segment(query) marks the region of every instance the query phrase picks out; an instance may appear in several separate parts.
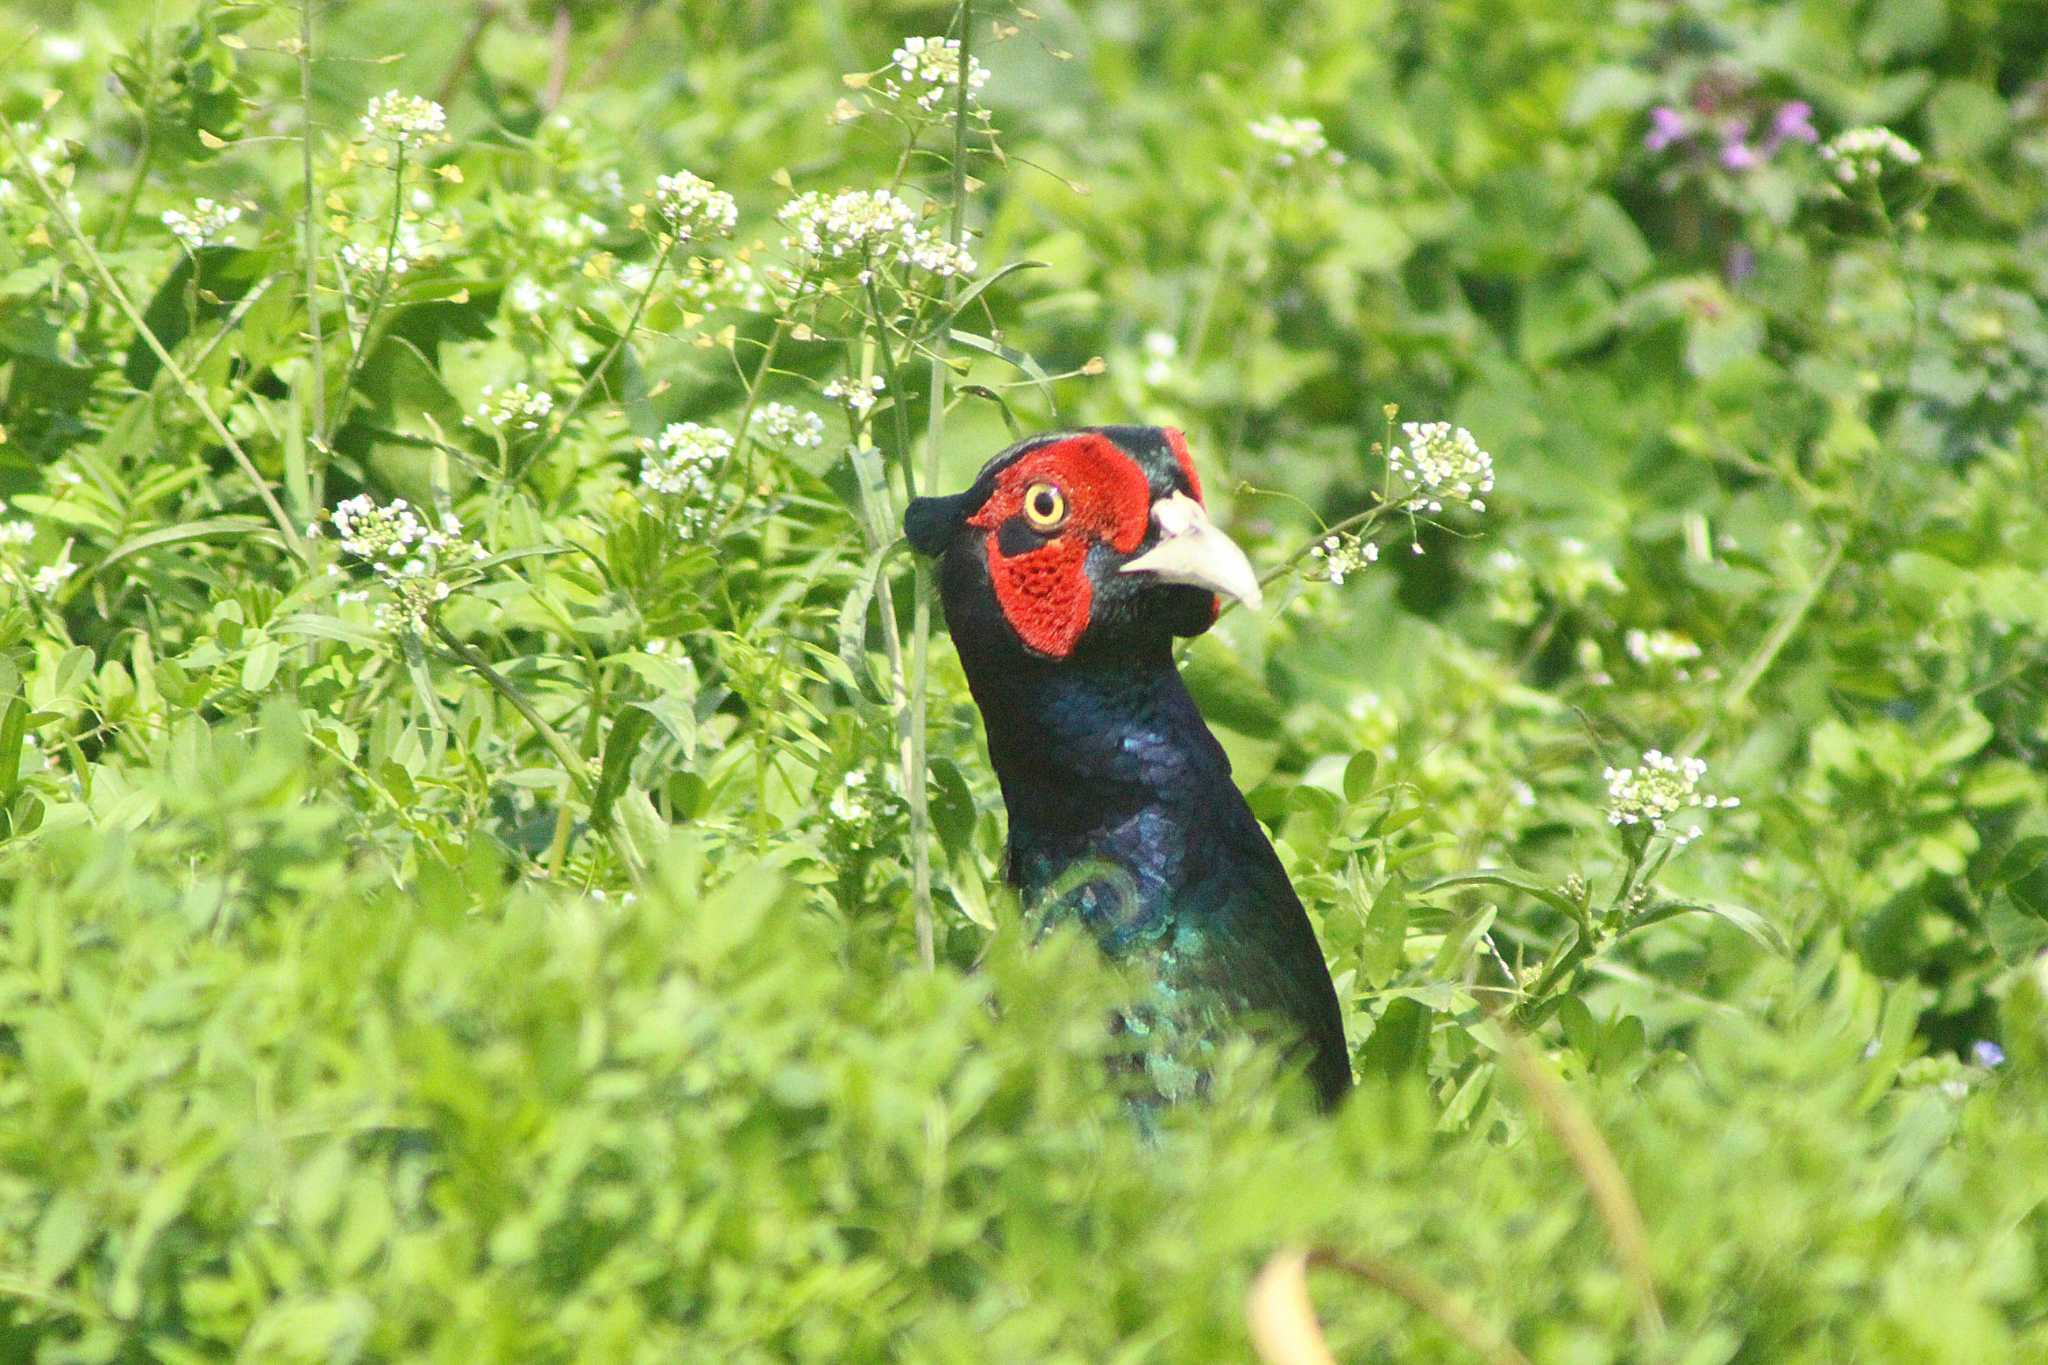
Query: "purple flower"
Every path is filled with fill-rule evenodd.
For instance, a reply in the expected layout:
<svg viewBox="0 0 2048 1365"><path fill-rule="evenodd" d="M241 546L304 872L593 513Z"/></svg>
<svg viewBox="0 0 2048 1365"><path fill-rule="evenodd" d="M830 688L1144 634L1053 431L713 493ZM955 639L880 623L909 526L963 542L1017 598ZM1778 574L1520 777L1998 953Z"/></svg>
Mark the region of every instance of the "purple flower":
<svg viewBox="0 0 2048 1365"><path fill-rule="evenodd" d="M1763 158L1758 151L1741 138L1741 129L1733 130L1722 145L1719 158L1725 169L1737 172L1749 170L1760 164Z"/></svg>
<svg viewBox="0 0 2048 1365"><path fill-rule="evenodd" d="M1997 1067L2005 1061L2005 1052L1999 1044L1990 1040L1978 1040L1971 1047L1971 1059L1975 1064L1988 1069Z"/></svg>
<svg viewBox="0 0 2048 1365"><path fill-rule="evenodd" d="M1739 286L1755 274L1757 263L1756 253L1747 243L1737 242L1728 247L1724 264L1724 274L1729 284Z"/></svg>
<svg viewBox="0 0 2048 1365"><path fill-rule="evenodd" d="M1819 142L1818 135L1811 122L1813 110L1807 102L1794 100L1780 105L1774 116L1770 135L1765 145L1765 156L1771 155L1786 141L1800 141L1812 144Z"/></svg>
<svg viewBox="0 0 2048 1365"><path fill-rule="evenodd" d="M1678 111L1668 106L1657 106L1650 111L1651 126L1644 136L1643 143L1646 149L1653 152L1662 151L1685 136L1683 119Z"/></svg>

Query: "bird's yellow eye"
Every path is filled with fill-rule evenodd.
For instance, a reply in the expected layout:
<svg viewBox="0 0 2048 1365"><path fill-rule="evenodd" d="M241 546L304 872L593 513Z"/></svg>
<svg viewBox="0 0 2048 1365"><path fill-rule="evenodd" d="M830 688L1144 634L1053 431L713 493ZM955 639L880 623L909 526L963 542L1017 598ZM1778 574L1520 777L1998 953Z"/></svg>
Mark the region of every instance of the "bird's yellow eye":
<svg viewBox="0 0 2048 1365"><path fill-rule="evenodd" d="M1067 515L1066 501L1062 492L1051 483L1042 482L1031 485L1026 492L1023 505L1026 519L1034 530L1051 531L1063 524Z"/></svg>

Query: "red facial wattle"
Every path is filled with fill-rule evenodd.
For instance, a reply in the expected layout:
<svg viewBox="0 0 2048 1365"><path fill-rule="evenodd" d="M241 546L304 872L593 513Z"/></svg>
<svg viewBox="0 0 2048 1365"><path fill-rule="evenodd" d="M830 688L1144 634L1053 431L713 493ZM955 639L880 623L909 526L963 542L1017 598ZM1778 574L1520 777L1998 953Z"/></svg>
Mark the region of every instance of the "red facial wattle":
<svg viewBox="0 0 2048 1365"><path fill-rule="evenodd" d="M1152 493L1139 466L1104 435L1089 433L1030 450L1001 472L992 495L967 523L983 531L990 579L1000 608L1021 641L1032 651L1057 660L1070 654L1089 625L1094 595L1085 564L1091 547L1105 543L1122 555L1135 551L1147 533ZM1067 510L1065 523L1031 548L1007 555L1002 548L1002 527L1021 515L1028 490L1041 483L1051 483L1063 496Z"/></svg>

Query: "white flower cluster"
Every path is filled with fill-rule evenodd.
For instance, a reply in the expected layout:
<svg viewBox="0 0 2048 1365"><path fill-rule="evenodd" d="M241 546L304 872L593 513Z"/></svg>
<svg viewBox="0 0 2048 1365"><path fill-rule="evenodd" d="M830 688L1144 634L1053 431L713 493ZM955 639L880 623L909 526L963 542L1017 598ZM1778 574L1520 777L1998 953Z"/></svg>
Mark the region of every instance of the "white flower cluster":
<svg viewBox="0 0 2048 1365"><path fill-rule="evenodd" d="M25 519L0 522L0 547L13 547L29 544L35 537L35 528L33 523ZM5 501L0 499L0 513L5 513L7 506Z"/></svg>
<svg viewBox="0 0 2048 1365"><path fill-rule="evenodd" d="M909 99L921 110L932 113L943 105L948 111L956 104L961 68L959 40L940 37L909 37L891 55L892 68L901 81L886 80L881 88L890 98ZM988 80L989 72L978 60L970 56L967 63L967 90L970 102Z"/></svg>
<svg viewBox="0 0 2048 1365"><path fill-rule="evenodd" d="M220 239L227 229L242 217L243 210L237 206L218 203L209 197L195 198L191 214L170 208L162 213L161 221L186 249L194 250Z"/></svg>
<svg viewBox="0 0 2048 1365"><path fill-rule="evenodd" d="M644 457L640 476L642 484L654 492L685 500L681 510L681 533L684 539L693 538L709 519L711 502L716 490L715 477L737 448L734 436L723 429L691 422L669 423L656 440L640 442Z"/></svg>
<svg viewBox="0 0 2048 1365"><path fill-rule="evenodd" d="M689 242L701 229L720 236L729 236L737 224L737 207L733 196L718 189L709 181L685 170L657 178L654 199L657 211L679 242Z"/></svg>
<svg viewBox="0 0 2048 1365"><path fill-rule="evenodd" d="M446 111L438 102L418 96L404 95L394 89L370 100L360 122L364 137L388 142L402 149L418 148L445 139Z"/></svg>
<svg viewBox="0 0 2048 1365"><path fill-rule="evenodd" d="M1878 125L1848 130L1838 135L1822 147L1820 156L1833 166L1834 175L1844 186L1881 179L1887 169L1911 167L1920 163L1922 154L1907 141L1890 130Z"/></svg>
<svg viewBox="0 0 2048 1365"><path fill-rule="evenodd" d="M384 272L388 246L390 275L394 278L403 275L427 258L430 250L417 223L401 222L393 235L370 244L344 243L339 250L340 259L347 269L358 274L380 273Z"/></svg>
<svg viewBox="0 0 2048 1365"><path fill-rule="evenodd" d="M873 407L885 389L885 381L881 375L873 375L864 382L856 378L840 376L823 387L822 394L825 398L837 401L847 407L856 418L865 416Z"/></svg>
<svg viewBox="0 0 2048 1365"><path fill-rule="evenodd" d="M554 407L553 395L545 390L535 390L523 381L502 390L487 384L480 391L482 399L470 424L500 430L535 431L542 426Z"/></svg>
<svg viewBox="0 0 2048 1365"><path fill-rule="evenodd" d="M1330 147L1322 123L1314 118L1287 118L1276 115L1250 122L1249 130L1254 139L1273 148L1273 161L1282 169L1322 162L1330 166L1343 165L1345 154Z"/></svg>
<svg viewBox="0 0 2048 1365"><path fill-rule="evenodd" d="M828 803L828 811L834 818L847 823L859 823L869 819L873 812L866 799L867 775L858 769L847 773Z"/></svg>
<svg viewBox="0 0 2048 1365"><path fill-rule="evenodd" d="M1359 572L1379 559L1379 545L1350 534L1338 535L1332 534L1311 548L1310 554L1314 562L1306 567L1310 579L1341 585L1349 575Z"/></svg>
<svg viewBox="0 0 2048 1365"><path fill-rule="evenodd" d="M517 313L533 315L560 301L559 291L544 287L528 276L519 276L507 289L505 300L508 306Z"/></svg>
<svg viewBox="0 0 2048 1365"><path fill-rule="evenodd" d="M743 254L734 258L694 257L674 276L677 299L688 306L704 312L727 306L755 313L768 312L773 305L766 273ZM636 263L621 270L620 281L634 295L642 293L651 279L651 266Z"/></svg>
<svg viewBox="0 0 2048 1365"><path fill-rule="evenodd" d="M47 596L52 594L76 573L78 566L67 557L37 570L30 583L31 590L40 595Z"/></svg>
<svg viewBox="0 0 2048 1365"><path fill-rule="evenodd" d="M874 265L896 263L942 276L970 276L977 267L972 255L936 232L919 227L917 210L888 190L845 190L829 196L812 190L785 204L776 217L791 231L784 241L785 249L801 254L815 270L837 261L850 260L862 263L861 280L865 284Z"/></svg>
<svg viewBox="0 0 2048 1365"><path fill-rule="evenodd" d="M378 606L377 623L386 630L421 629L435 606L449 597L454 588L447 572L451 565L488 558L488 551L480 544L464 540L461 522L452 514L444 515L437 530L430 527L403 497L381 506L369 494L360 494L337 505L327 517L343 551L367 563L392 600ZM322 535L322 522L316 521L306 529L309 538Z"/></svg>
<svg viewBox="0 0 2048 1365"><path fill-rule="evenodd" d="M1624 636L1625 649L1638 664L1646 666L1661 664L1681 665L1702 656L1701 647L1685 635L1660 628L1655 630L1629 629Z"/></svg>
<svg viewBox="0 0 2048 1365"><path fill-rule="evenodd" d="M1445 422L1409 423L1401 425L1408 444L1388 451L1389 465L1415 488L1426 512L1443 512L1446 502L1464 502L1478 512L1486 510L1482 496L1494 487L1492 460L1466 429Z"/></svg>
<svg viewBox="0 0 2048 1365"><path fill-rule="evenodd" d="M1700 793L1699 784L1707 769L1704 761L1695 757L1681 758L1653 749L1644 754L1639 767L1605 769L1603 775L1608 785L1609 823L1616 826L1647 824L1654 833L1664 833L1668 819L1683 809L1736 808L1740 799ZM1697 825L1675 838L1680 845L1693 841L1701 832Z"/></svg>
<svg viewBox="0 0 2048 1365"><path fill-rule="evenodd" d="M784 403L770 401L761 408L758 417L763 435L769 440L792 448L815 449L822 445L825 434L825 423L819 415Z"/></svg>

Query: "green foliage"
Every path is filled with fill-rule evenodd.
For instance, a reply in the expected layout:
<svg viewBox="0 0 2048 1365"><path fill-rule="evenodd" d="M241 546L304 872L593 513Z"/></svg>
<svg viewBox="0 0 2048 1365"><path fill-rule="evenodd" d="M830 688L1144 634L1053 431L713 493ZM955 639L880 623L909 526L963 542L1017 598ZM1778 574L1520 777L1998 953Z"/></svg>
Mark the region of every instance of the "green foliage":
<svg viewBox="0 0 2048 1365"><path fill-rule="evenodd" d="M1275 1252L1306 1245L1402 1266L1542 1362L2048 1358L2048 975L2048 188L2045 12L2018 0L1625 5L1518 0L974 9L967 94L891 56L906 36L958 31L956 6L425 6L0 5L0 1359L46 1360L1244 1359L1246 1287ZM960 484L1018 430L1127 419L1184 427L1216 509L1270 575L1272 610L1231 613L1186 652L1185 670L1314 917L1344 1000L1360 1093L1325 1122L1263 1052L1231 1057L1212 1103L1139 1133L1101 1060L1118 981L1081 942L1027 943L1001 883L1001 806L919 566L891 549L907 494ZM1345 1359L1466 1359L1442 1315L1318 1271L1322 1328ZM1470 428L1498 481L1426 479L1407 420ZM1648 1233L1641 1256L1610 1231L1616 1185L1570 1136L1582 1108ZM825 211L832 193L887 188L875 233ZM1565 1087L1528 1088L1523 1047Z"/></svg>

